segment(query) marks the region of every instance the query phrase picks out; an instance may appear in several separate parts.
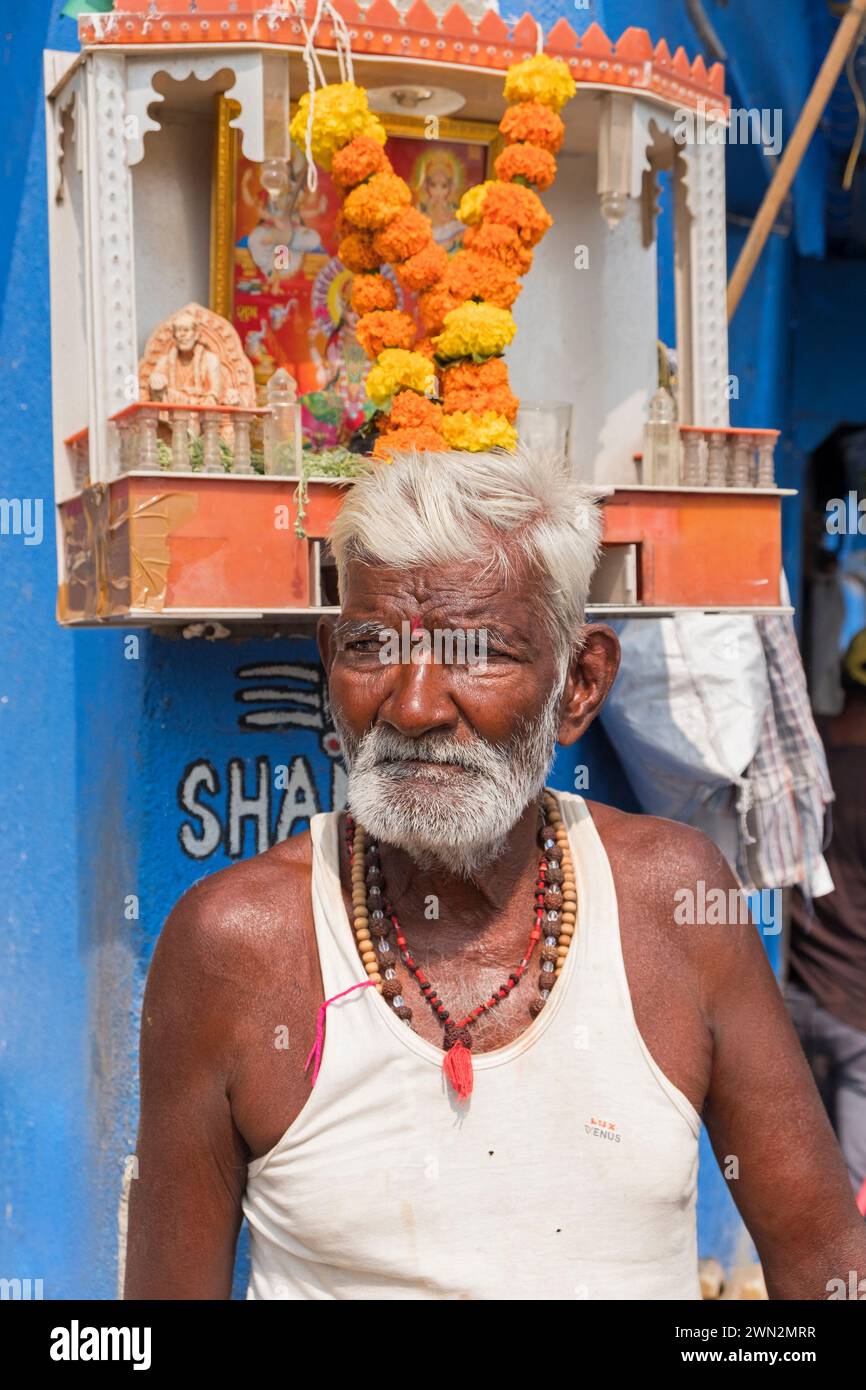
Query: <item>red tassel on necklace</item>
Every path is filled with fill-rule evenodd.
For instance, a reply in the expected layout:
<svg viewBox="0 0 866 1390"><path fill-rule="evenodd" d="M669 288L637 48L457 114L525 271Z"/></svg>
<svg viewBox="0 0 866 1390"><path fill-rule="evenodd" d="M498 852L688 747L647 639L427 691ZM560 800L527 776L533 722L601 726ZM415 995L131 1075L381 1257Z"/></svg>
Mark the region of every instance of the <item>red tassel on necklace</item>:
<svg viewBox="0 0 866 1390"><path fill-rule="evenodd" d="M471 1052L461 1041L457 1041L445 1054L443 1062L443 1070L446 1077L460 1102L465 1102L471 1094L473 1089L473 1070Z"/></svg>

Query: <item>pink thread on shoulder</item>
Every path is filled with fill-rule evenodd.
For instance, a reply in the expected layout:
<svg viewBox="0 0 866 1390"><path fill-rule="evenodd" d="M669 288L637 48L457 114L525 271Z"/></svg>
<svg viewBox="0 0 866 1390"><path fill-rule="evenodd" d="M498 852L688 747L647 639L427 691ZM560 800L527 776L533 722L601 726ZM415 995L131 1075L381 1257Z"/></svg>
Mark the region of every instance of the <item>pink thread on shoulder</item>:
<svg viewBox="0 0 866 1390"><path fill-rule="evenodd" d="M315 1061L311 1083L311 1087L315 1086L320 1066L324 1037L324 1018L327 1007L332 1003L357 989L368 987L375 983L371 980L358 983L325 1001L319 1006L317 1017L316 1036L314 1044L308 1056L304 1069L305 1074L310 1066L311 1062L315 1057Z"/></svg>

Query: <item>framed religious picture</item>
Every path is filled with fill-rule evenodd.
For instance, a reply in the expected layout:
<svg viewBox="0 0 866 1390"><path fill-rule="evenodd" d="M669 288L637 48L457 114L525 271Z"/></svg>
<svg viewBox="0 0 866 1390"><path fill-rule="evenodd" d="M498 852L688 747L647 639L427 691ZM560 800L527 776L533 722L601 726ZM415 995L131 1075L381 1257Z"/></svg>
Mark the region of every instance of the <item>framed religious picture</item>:
<svg viewBox="0 0 866 1390"><path fill-rule="evenodd" d="M319 169L316 191L307 189L302 156L297 151L286 194L275 202L261 184L260 165L248 161L240 151L238 133L229 125L236 103L219 96L212 206L211 265L211 308L233 322L253 367L260 401L272 372L284 366L298 382L305 444L322 449L346 444L371 411L364 388L369 362L356 339L350 299L352 275L337 258L337 217L342 201L329 175ZM423 118L382 116L388 133L387 152L396 172L408 182L415 205L431 219L434 237L452 254L461 244L463 228L456 215L463 191L487 177L498 132L496 125L439 118L437 139L427 138ZM384 269L397 288L398 306L414 313L414 296L403 291L388 267Z"/></svg>

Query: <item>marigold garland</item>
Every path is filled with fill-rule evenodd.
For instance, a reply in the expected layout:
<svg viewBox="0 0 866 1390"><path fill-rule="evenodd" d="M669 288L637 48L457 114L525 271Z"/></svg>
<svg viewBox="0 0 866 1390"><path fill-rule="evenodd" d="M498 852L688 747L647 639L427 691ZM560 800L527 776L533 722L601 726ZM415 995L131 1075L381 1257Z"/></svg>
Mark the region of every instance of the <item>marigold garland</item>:
<svg viewBox="0 0 866 1390"><path fill-rule="evenodd" d="M561 117L547 106L533 101L527 101L508 108L499 124L499 129L508 144L523 142L531 143L545 149L554 155L560 150L564 135L565 128Z"/></svg>
<svg viewBox="0 0 866 1390"><path fill-rule="evenodd" d="M404 289L417 293L432 287L443 277L448 266L449 258L443 246L431 240L427 246L398 264L396 268L397 278Z"/></svg>
<svg viewBox="0 0 866 1390"><path fill-rule="evenodd" d="M360 229L376 231L383 228L411 203L411 192L403 179L392 173L380 172L372 175L369 179L352 190L345 198L343 212L346 219Z"/></svg>
<svg viewBox="0 0 866 1390"><path fill-rule="evenodd" d="M537 189L543 191L552 185L556 176L556 161L551 153L539 146L527 142L509 145L497 158L494 166L499 179L507 183L521 178Z"/></svg>
<svg viewBox="0 0 866 1390"><path fill-rule="evenodd" d="M374 457L384 461L389 461L393 454L400 452L409 452L413 450L428 451L442 451L448 447L446 440L439 432L428 427L422 426L384 432L376 442L373 452Z"/></svg>
<svg viewBox="0 0 866 1390"><path fill-rule="evenodd" d="M443 408L437 402L412 390L401 390L395 395L388 419L388 430L426 427L435 429L441 433Z"/></svg>
<svg viewBox="0 0 866 1390"><path fill-rule="evenodd" d="M374 271L379 269L381 262L373 247L371 234L367 232L350 232L341 239L338 246L338 257L347 268L354 273Z"/></svg>
<svg viewBox="0 0 866 1390"><path fill-rule="evenodd" d="M474 411L478 413L492 412L505 417L510 423L514 423L519 405L519 400L510 390L506 365L503 358L491 358L479 364L464 362L446 368L441 372L440 380L444 410L448 413Z"/></svg>
<svg viewBox="0 0 866 1390"><path fill-rule="evenodd" d="M509 310L481 301L469 300L446 314L442 333L436 339L437 357L442 361L469 357L473 359L498 356L511 341L516 331L516 325Z"/></svg>
<svg viewBox="0 0 866 1390"><path fill-rule="evenodd" d="M416 323L410 314L397 310L374 310L363 315L358 321L355 331L358 340L368 357L374 359L387 348L411 349L417 335Z"/></svg>
<svg viewBox="0 0 866 1390"><path fill-rule="evenodd" d="M422 252L431 245L436 245L432 241L432 224L429 218L414 207L407 207L387 223L374 237L374 246L383 261L399 263Z"/></svg>
<svg viewBox="0 0 866 1390"><path fill-rule="evenodd" d="M457 214L466 227L462 249L450 257L434 240L429 219L413 206L409 186L395 173L384 151L385 129L368 107L366 92L345 82L316 91L311 142L314 158L331 172L345 199L340 217L339 258L356 276L352 292L359 341L374 361L367 378L367 395L379 409L389 409L373 452L382 461L405 449L513 449L517 437L513 423L520 402L510 389L503 353L517 331L510 309L521 289L517 279L531 267L534 248L553 223L536 191L551 187L565 128L558 113L577 88L564 61L541 54L511 66L505 78L505 97L511 104L499 124L506 146L495 162L496 176L464 192ZM397 294L391 281L377 272L383 264L391 265L402 288L418 295L418 311L426 336L416 343L417 329L410 315L397 309ZM310 100L303 96L290 130L296 142L305 144ZM437 389L436 368L441 372L442 405L430 398Z"/></svg>
<svg viewBox="0 0 866 1390"><path fill-rule="evenodd" d="M494 448L513 449L517 441L517 432L508 420L492 411L481 412L458 412L443 415L443 432L446 441L451 448L472 451L486 450Z"/></svg>
<svg viewBox="0 0 866 1390"><path fill-rule="evenodd" d="M462 301L477 298L506 309L511 307L520 292L521 287L517 282L517 273L507 267L497 259L483 255L474 250L458 250L450 259L444 277L445 288Z"/></svg>
<svg viewBox="0 0 866 1390"><path fill-rule="evenodd" d="M537 102L557 112L576 94L576 84L569 71L566 63L560 59L552 59L542 53L511 66L506 73L504 95L507 103Z"/></svg>
<svg viewBox="0 0 866 1390"><path fill-rule="evenodd" d="M397 305L397 293L395 285L384 275L373 273L359 273L354 275L352 283L351 304L353 311L360 316L374 312L395 309Z"/></svg>
<svg viewBox="0 0 866 1390"><path fill-rule="evenodd" d="M387 349L382 351L368 374L366 385L369 398L378 406L384 406L400 388L410 389L423 394L430 394L435 388L435 374L433 364L429 358L419 353L401 349Z"/></svg>
<svg viewBox="0 0 866 1390"><path fill-rule="evenodd" d="M468 250L473 250L482 255L500 260L503 265L521 275L526 274L531 266L533 258L533 250L522 243L513 228L491 222L472 227L468 227L463 238L463 247Z"/></svg>
<svg viewBox="0 0 866 1390"><path fill-rule="evenodd" d="M418 306L423 326L430 335L434 335L442 331L446 314L459 306L460 300L447 289L443 284L439 283L419 295Z"/></svg>
<svg viewBox="0 0 866 1390"><path fill-rule="evenodd" d="M366 135L383 147L388 136L378 117L369 110L367 92L350 81L322 87L314 93L311 143L313 158L323 169L330 171L335 154L355 136ZM290 136L301 149L305 148L311 98L309 93L304 93L300 99L297 111L290 124Z"/></svg>
<svg viewBox="0 0 866 1390"><path fill-rule="evenodd" d="M393 168L381 144L374 138L368 135L357 135L333 156L331 172L335 184L344 192L350 190L376 173L383 172L393 173Z"/></svg>

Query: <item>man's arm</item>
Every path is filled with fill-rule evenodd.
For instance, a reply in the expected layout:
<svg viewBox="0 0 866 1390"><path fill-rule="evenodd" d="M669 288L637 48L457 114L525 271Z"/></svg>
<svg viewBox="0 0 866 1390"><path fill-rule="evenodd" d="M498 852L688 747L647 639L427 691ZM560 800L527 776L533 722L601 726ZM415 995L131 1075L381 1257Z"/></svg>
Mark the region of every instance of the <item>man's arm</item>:
<svg viewBox="0 0 866 1390"><path fill-rule="evenodd" d="M711 1078L703 1116L720 1168L739 1175L727 1177L729 1189L757 1248L771 1299L827 1299L829 1280L842 1279L847 1287L850 1270L866 1278L866 1227L858 1211L842 1156L755 925L690 926L697 944L702 1007L714 1041ZM708 886L728 890L737 886L722 856L707 841L698 873Z"/></svg>
<svg viewBox="0 0 866 1390"><path fill-rule="evenodd" d="M190 891L173 910L158 941L148 979L142 1014L140 1063L141 1105L137 1145L138 1175L131 1184L124 1298L129 1299L229 1299L247 1161L246 1148L232 1120L228 1096L231 1067L231 1045L227 1024L231 972L220 965L220 935L206 925L211 890L206 882Z"/></svg>

